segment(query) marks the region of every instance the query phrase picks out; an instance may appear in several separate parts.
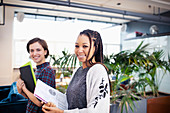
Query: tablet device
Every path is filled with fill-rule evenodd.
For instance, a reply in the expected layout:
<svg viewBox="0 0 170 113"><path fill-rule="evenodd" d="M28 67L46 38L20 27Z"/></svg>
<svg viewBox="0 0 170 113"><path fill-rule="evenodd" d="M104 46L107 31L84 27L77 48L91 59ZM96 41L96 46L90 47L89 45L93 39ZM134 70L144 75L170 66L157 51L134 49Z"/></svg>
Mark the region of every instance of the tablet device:
<svg viewBox="0 0 170 113"><path fill-rule="evenodd" d="M33 69L30 62L29 62L23 66L19 68L21 76L20 75L21 78L24 82L26 86L26 87L30 92L34 93L35 86L36 84L36 80Z"/></svg>

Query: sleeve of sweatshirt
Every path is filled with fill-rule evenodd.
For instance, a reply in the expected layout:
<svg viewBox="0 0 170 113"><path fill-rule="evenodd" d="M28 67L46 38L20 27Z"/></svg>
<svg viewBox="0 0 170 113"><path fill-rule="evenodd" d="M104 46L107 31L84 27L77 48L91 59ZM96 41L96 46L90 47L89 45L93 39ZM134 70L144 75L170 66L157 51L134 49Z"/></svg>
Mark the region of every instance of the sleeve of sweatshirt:
<svg viewBox="0 0 170 113"><path fill-rule="evenodd" d="M64 113L109 113L110 103L110 90L109 81L108 77L107 72L104 66L100 64L96 64L90 68L87 74L86 82L87 86L87 90L86 94L87 98L87 108L80 109L76 108L78 109L67 110L64 110Z"/></svg>

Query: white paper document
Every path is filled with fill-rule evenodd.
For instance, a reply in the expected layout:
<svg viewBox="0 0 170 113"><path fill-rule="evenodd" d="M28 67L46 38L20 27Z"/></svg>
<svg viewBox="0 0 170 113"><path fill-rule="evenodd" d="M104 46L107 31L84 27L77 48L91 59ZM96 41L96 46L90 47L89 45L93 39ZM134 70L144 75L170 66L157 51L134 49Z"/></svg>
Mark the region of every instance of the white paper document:
<svg viewBox="0 0 170 113"><path fill-rule="evenodd" d="M41 100L41 101L46 102L44 103L50 102L54 103L59 109L66 110L68 109L68 105L66 95L55 89L45 83L38 79L36 85L34 92L34 96Z"/></svg>

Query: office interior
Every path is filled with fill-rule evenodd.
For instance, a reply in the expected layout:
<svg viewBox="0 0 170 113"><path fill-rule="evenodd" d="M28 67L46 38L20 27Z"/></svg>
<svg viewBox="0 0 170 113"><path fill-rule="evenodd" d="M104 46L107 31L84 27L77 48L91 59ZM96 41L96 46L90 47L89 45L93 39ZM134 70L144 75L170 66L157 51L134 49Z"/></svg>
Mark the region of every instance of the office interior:
<svg viewBox="0 0 170 113"><path fill-rule="evenodd" d="M170 51L170 36L170 2L165 0L149 0L145 1L141 0L93 0L95 1L87 0L56 0L50 1L46 0L1 0L0 6L1 10L0 14L1 18L0 32L0 57L1 61L0 70L0 86L11 85L17 78L19 73L15 73L14 66L13 67L14 59L13 57L14 53L14 43L13 39L14 25L14 17L16 17L17 13L28 14L35 14L44 15L58 17L63 17L72 19L76 19L108 23L112 24L112 26L118 26L116 25L122 26L122 30L120 34L120 50L133 49L137 47L141 40L146 40L152 43L157 43L154 45L159 45L161 41L164 45L158 47L154 46L150 49L154 50L156 48L162 47L166 48L167 55ZM137 31L142 33L145 35L152 33L148 30L154 25L160 30L157 34L161 34L161 37L155 37L158 39L152 42L153 38L142 38L136 39L134 33ZM164 79L161 85L161 90L170 93L170 89L169 85L170 81L170 77L169 72ZM166 35L167 39L160 38ZM25 19L21 17L24 15L20 15L20 19Z"/></svg>

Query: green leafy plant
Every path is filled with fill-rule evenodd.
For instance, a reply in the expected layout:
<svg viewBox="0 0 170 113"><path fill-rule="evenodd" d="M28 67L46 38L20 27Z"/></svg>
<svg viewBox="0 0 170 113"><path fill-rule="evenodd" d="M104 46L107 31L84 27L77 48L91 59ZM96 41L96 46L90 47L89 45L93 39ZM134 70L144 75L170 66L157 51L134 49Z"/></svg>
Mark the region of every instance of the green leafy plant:
<svg viewBox="0 0 170 113"><path fill-rule="evenodd" d="M136 101L136 93L135 95L136 90L132 88L131 84L127 84L123 86L122 85L121 83L125 81L127 81L133 77L132 74L133 70L135 70L136 66L132 66L129 62L129 57L128 52L123 51L115 55L111 55L110 58L112 58L114 61L115 62L111 62L109 66L107 65L106 65L109 69L112 74L116 77L115 81L112 84L112 95L111 93L112 98L111 103L115 103L118 102L121 109L121 113L123 112L123 109L124 105L127 113L128 111L128 104L133 112L135 107L133 101Z"/></svg>
<svg viewBox="0 0 170 113"><path fill-rule="evenodd" d="M56 89L63 93L65 93L68 86L68 84L64 85L58 85Z"/></svg>
<svg viewBox="0 0 170 113"><path fill-rule="evenodd" d="M140 98L137 94L141 94L144 97L146 97L146 87L149 86L153 94L153 96L159 96L159 86L166 72L166 71L170 71L170 61L169 57L167 62L162 58L164 54L163 50L157 51L155 51L151 53L147 51L148 44L143 45L143 40L134 51L126 50L128 51L122 51L117 54L103 57L105 58L105 64L108 68L109 70L109 74L113 74L115 76L115 80L112 84L112 98L111 102L115 103L113 102L119 101L119 105L121 108L121 112L123 112L123 107L125 107L127 113L128 111L128 106L130 107L133 112L135 107L133 101L135 101ZM158 69L160 69L164 72L160 81L159 82L157 76L158 78L157 72L158 74ZM122 87L121 83L126 80L130 79L134 80L128 83L124 86ZM121 77L125 78L127 79L121 79ZM138 79L134 78L137 77Z"/></svg>
<svg viewBox="0 0 170 113"><path fill-rule="evenodd" d="M62 52L62 56L52 55L50 55L50 62L54 62L53 63L52 65L57 67L58 69L58 71L63 71L61 72L65 75L74 73L73 72L73 70L76 66L77 62L77 58L75 54L72 54L68 52L68 51L64 49Z"/></svg>
<svg viewBox="0 0 170 113"><path fill-rule="evenodd" d="M137 101L136 100L137 95L136 97L135 90L132 88L131 84L127 84L123 86L122 85L121 83L127 81L133 77L132 74L132 73L135 68L135 66L133 66L130 64L129 63L129 53L125 51L123 51L115 55L105 56L104 59L104 63L107 67L109 70L109 74L113 74L115 77L115 79L111 86L112 86L112 90L111 97L112 95L111 103L119 103L119 107L121 108L121 113L123 112L123 109L124 105L127 113L128 111L128 104L133 112L135 107L133 101Z"/></svg>
<svg viewBox="0 0 170 113"><path fill-rule="evenodd" d="M145 89L147 85L148 86L149 86L152 91L154 97L159 96L159 87L161 83L163 78L167 71L169 71L170 73L170 67L169 67L170 65L169 60L167 61L161 59L164 55L164 54L163 50L159 50L161 51L156 51L150 54L146 54L146 56L147 57L143 58L143 66L142 68L143 70L144 71L139 74L139 80L137 85L143 89L143 96L146 97ZM161 75L158 75L160 70L164 73ZM157 79L159 78L157 77L162 76L160 80Z"/></svg>

